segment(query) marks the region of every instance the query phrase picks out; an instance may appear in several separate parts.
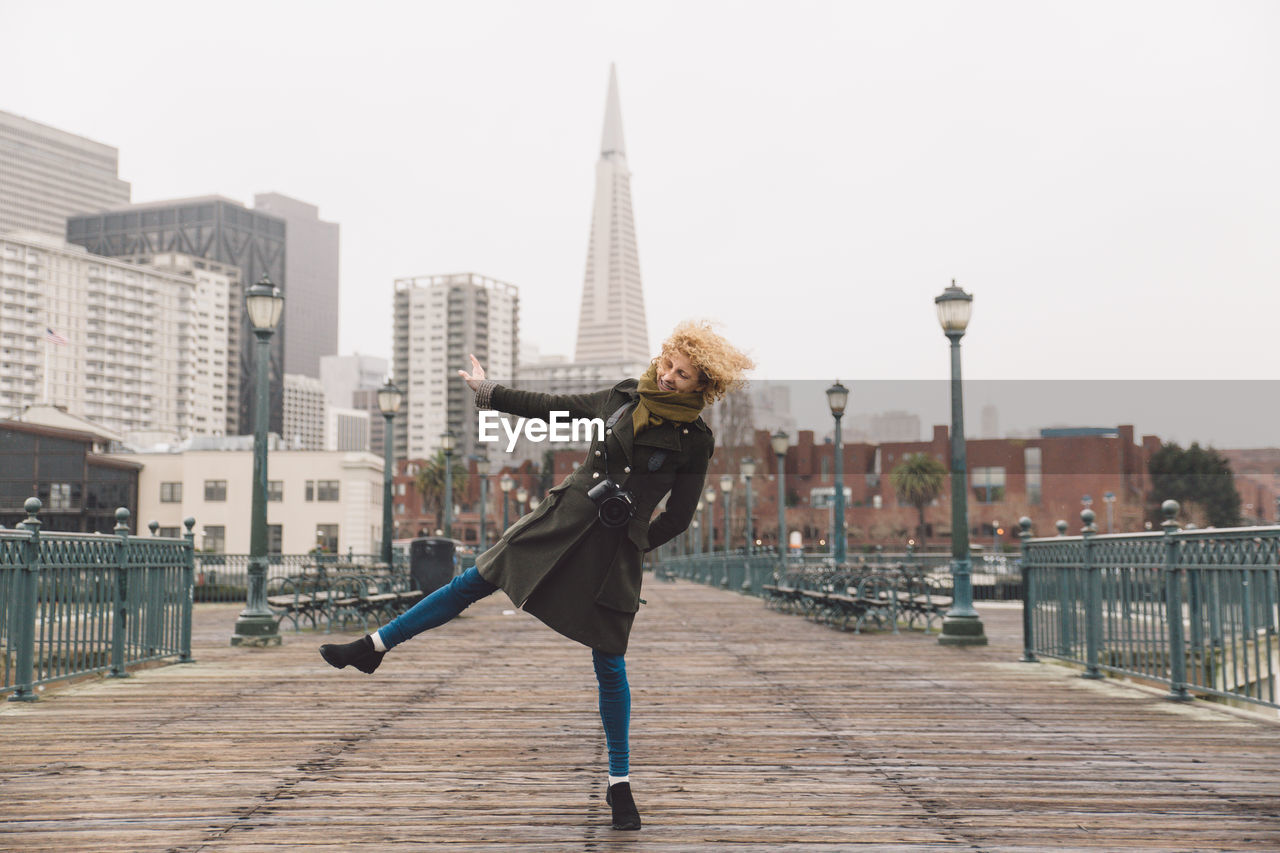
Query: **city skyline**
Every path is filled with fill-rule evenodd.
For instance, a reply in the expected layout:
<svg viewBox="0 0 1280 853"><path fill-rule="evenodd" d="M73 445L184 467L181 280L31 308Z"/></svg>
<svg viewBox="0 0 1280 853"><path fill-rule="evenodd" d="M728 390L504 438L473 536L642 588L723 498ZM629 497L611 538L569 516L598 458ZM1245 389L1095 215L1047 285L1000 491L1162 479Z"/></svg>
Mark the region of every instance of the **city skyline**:
<svg viewBox="0 0 1280 853"><path fill-rule="evenodd" d="M136 201L218 194L247 203L264 189L306 199L343 227L340 351L388 356L393 280L424 270L479 270L522 286L522 333L546 353L571 354L575 330L562 316L580 293L599 119L600 79L614 61L627 94L627 151L639 168L633 194L652 346L685 316L709 316L754 352L759 380L928 380L946 377L946 347L930 303L953 277L975 296L974 321L964 343L966 380L1269 379L1269 319L1280 313L1273 234L1280 120L1256 105L1276 100L1276 60L1265 47L1280 30L1280 11L1260 3L1196 3L1055 7L1012 3L876 5L798 3L779 16L770 5L684 8L662 3L643 6L562 4L551 15L504 3L498 16L437 4L369 9L356 21L322 6L304 41L280 40L297 6L261 7L254 37L226 19L206 22L194 43L152 43L146 60L122 56L111 40L146 35L145 15L117 15L86 5L56 26L66 36L53 46L14 45L0 63L12 85L1 108L120 149L120 178L132 184ZM151 96L185 87L162 116L120 110L83 87L73 69L107 59L120 83L146 78ZM202 136L186 129L234 106L237 130ZM183 80L157 78L150 70L171 55L198 70ZM243 71L201 59L267 45ZM53 27L46 8L7 12L19 29ZM321 133L295 117L322 113L342 119ZM400 50L423 30L433 32L429 51ZM289 99L267 98L262 79L273 80ZM487 63L456 64L483 45Z"/></svg>

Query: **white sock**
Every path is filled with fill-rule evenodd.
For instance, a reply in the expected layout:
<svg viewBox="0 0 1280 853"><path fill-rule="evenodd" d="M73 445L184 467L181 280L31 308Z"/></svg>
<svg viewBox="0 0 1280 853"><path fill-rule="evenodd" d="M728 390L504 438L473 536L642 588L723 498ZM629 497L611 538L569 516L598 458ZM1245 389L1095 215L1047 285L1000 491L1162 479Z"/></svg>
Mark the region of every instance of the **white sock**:
<svg viewBox="0 0 1280 853"><path fill-rule="evenodd" d="M387 650L380 636L380 632L376 631L369 635L373 644L375 651L380 652L386 652Z"/></svg>
<svg viewBox="0 0 1280 853"><path fill-rule="evenodd" d="M623 783L629 783L629 775L619 776L608 775L608 786L611 787L616 784Z"/></svg>

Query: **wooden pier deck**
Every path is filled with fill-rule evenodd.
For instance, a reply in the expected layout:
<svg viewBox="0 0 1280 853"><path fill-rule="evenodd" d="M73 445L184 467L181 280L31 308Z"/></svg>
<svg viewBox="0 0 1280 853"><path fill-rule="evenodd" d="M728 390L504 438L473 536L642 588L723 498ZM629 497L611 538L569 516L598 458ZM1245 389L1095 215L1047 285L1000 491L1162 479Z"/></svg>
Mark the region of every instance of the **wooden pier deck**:
<svg viewBox="0 0 1280 853"><path fill-rule="evenodd" d="M195 663L154 668L125 680L97 680L48 691L39 703L0 705L0 849L29 851L698 850L1280 850L1280 724L1196 705L1177 705L1129 685L1081 680L1062 665L1020 663L1017 607L981 607L992 645L977 649L946 649L919 633L848 635L764 609L759 601L699 585L649 581L628 660L633 692L633 784L646 826L638 833L613 832L603 800L605 759L589 653L511 607L500 594L476 605L464 617L393 652L375 676L326 667L315 650L323 635L286 633L281 649L234 649L226 645L238 606L197 608Z"/></svg>

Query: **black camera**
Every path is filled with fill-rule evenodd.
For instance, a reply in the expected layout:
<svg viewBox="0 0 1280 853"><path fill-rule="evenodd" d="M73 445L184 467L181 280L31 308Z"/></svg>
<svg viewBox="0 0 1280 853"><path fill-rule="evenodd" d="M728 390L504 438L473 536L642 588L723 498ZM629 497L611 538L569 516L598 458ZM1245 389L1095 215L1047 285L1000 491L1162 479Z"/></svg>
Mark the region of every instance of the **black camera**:
<svg viewBox="0 0 1280 853"><path fill-rule="evenodd" d="M634 499L631 493L608 478L591 487L587 496L597 505L599 518L604 527L617 528L627 525L634 513L635 508Z"/></svg>

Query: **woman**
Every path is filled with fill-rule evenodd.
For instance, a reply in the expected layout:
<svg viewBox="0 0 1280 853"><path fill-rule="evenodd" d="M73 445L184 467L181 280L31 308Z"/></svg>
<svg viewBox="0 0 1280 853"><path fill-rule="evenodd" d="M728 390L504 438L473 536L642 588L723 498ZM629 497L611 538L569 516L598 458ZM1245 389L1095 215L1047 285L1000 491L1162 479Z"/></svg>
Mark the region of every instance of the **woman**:
<svg viewBox="0 0 1280 853"><path fill-rule="evenodd" d="M501 588L516 604L562 634L591 648L609 757L607 801L612 808L614 829L639 830L640 820L629 785L629 731L630 697L624 658L632 623L641 602L642 554L669 541L688 527L700 496L714 444L712 433L700 416L702 409L738 386L752 362L704 323L687 322L678 326L643 376L588 395L555 395L511 389L486 380L481 364L471 356L471 372L458 373L475 393L477 409L491 408L522 417L549 420L552 411L567 412L574 418L598 418L605 423L604 438L593 441L585 463L552 489L536 509L513 524L495 545L477 558L476 565L376 632L349 644L320 646L323 658L338 669L350 665L368 674L376 670L385 652L419 633L449 621L471 603ZM661 499L669 494L664 512L650 520Z"/></svg>

